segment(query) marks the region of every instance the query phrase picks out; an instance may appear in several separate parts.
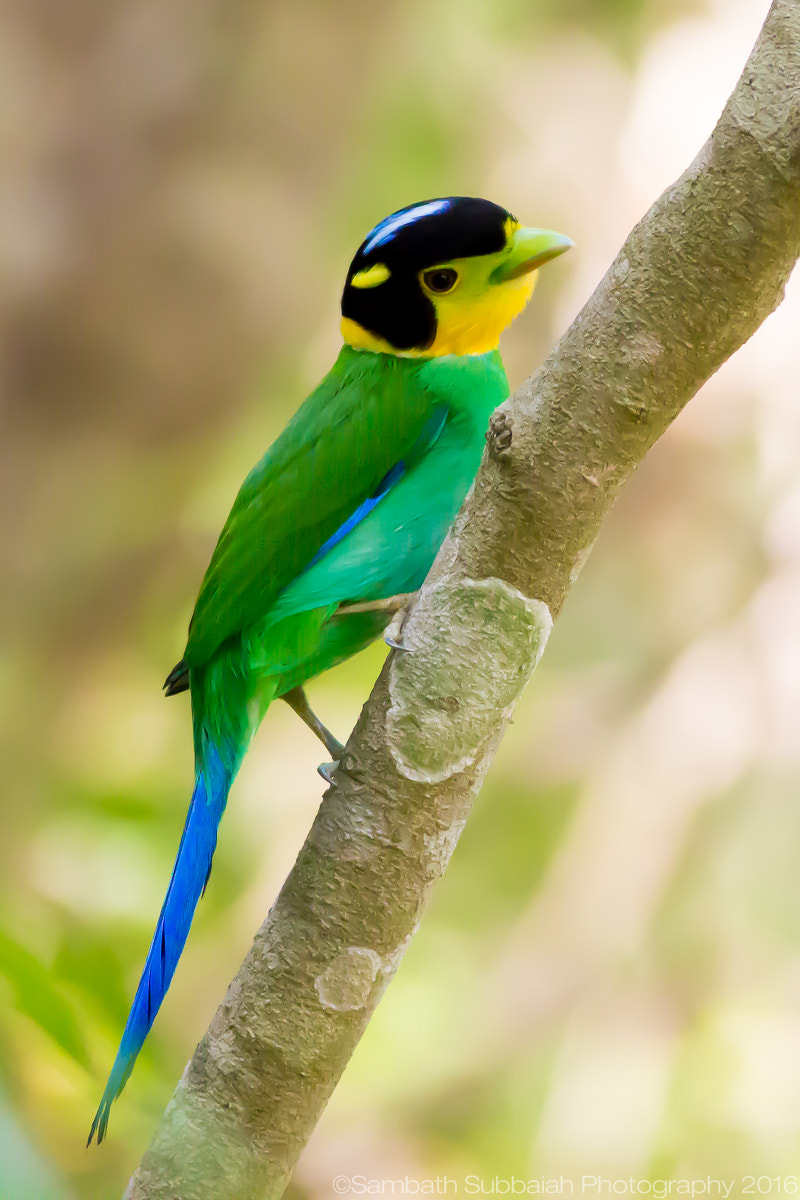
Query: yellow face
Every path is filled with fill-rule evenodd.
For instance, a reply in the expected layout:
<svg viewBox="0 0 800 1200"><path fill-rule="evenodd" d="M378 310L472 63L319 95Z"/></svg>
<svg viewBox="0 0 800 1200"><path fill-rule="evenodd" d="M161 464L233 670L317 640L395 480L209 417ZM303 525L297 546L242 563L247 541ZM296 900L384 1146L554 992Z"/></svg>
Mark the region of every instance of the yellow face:
<svg viewBox="0 0 800 1200"><path fill-rule="evenodd" d="M495 235L502 247L491 253L478 253L437 261L434 257L436 241L429 238L423 255L417 254L416 266L410 253L402 254L387 237L386 254L376 254L368 241L366 253L359 252L348 276L343 302L342 335L353 348L410 357L481 355L496 349L501 334L524 308L533 293L538 268L568 248L571 240L548 230L524 228L506 213ZM400 222L411 221L401 211Z"/></svg>
<svg viewBox="0 0 800 1200"><path fill-rule="evenodd" d="M355 322L346 318L342 319L342 334L345 341L355 348L398 354L407 357L422 357L483 354L497 348L501 334L522 311L533 293L536 277L535 270L501 283L493 283L490 278L498 264L497 256L491 255L453 260L419 272L419 284L423 293L433 304L436 314L436 334L433 342L428 348L399 351ZM452 271L457 275L454 285L446 292L436 292L429 284L435 274Z"/></svg>

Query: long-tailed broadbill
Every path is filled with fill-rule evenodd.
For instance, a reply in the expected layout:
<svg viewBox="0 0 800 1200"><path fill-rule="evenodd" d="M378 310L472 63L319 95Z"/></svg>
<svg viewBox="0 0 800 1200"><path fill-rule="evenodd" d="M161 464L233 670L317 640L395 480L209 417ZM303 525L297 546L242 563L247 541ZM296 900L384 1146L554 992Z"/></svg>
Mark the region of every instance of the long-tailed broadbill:
<svg viewBox="0 0 800 1200"><path fill-rule="evenodd" d="M532 294L537 269L572 245L568 238L550 231L523 227L507 210L482 198L447 197L409 205L379 222L360 246L348 270L341 302L343 346L334 365L246 478L223 529L200 588L183 657L166 679L167 695L190 690L196 779L172 874L122 1040L88 1139L105 1137L111 1104L123 1089L171 981L210 872L218 828L232 784L252 738L272 701L280 697L291 705L338 760L342 747L310 710L303 683L363 648L383 633L394 612L421 585L477 471L491 412L509 395L498 347L500 334L522 310Z"/></svg>

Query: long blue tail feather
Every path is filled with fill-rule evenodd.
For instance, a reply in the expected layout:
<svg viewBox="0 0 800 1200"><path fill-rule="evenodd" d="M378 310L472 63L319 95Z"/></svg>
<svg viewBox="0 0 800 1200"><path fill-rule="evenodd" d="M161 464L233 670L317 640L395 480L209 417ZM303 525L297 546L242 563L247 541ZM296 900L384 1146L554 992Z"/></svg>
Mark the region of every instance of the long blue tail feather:
<svg viewBox="0 0 800 1200"><path fill-rule="evenodd" d="M188 935L196 906L208 880L217 839L217 831L234 773L226 768L213 744L204 739L203 765L198 774L171 878L143 971L106 1088L93 1122L87 1144L96 1136L99 1145L106 1133L111 1105L123 1089L170 984Z"/></svg>

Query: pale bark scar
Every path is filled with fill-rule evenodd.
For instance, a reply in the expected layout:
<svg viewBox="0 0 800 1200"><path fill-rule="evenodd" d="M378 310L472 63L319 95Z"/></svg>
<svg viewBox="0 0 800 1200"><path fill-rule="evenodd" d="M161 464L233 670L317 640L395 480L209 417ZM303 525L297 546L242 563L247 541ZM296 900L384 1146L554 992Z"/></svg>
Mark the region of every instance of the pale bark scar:
<svg viewBox="0 0 800 1200"><path fill-rule="evenodd" d="M473 764L494 731L507 720L544 649L553 621L548 607L539 600L529 598L500 579L456 579L445 574L433 587L424 589L404 628L404 643L415 653L394 656L389 675L390 707L387 714L387 740L400 774L415 781L439 782ZM447 642L451 651L443 662L439 646Z"/></svg>
<svg viewBox="0 0 800 1200"><path fill-rule="evenodd" d="M349 947L336 957L315 980L316 991L323 1006L336 1011L352 1011L362 1008L369 1000L374 982L382 965L381 957L373 950L361 947Z"/></svg>

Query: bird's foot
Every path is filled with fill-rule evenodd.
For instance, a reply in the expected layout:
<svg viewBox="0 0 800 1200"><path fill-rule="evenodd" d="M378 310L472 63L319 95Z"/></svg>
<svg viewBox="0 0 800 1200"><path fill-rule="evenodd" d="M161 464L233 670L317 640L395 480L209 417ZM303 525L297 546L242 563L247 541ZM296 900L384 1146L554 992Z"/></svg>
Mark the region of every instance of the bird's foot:
<svg viewBox="0 0 800 1200"><path fill-rule="evenodd" d="M345 750L345 746L326 729L327 737L324 742L328 752L334 757L337 762L341 760Z"/></svg>
<svg viewBox="0 0 800 1200"><path fill-rule="evenodd" d="M301 718L306 725L325 746L326 750L338 761L344 752L344 747L316 716L311 709L302 686L298 686L286 693L281 697Z"/></svg>
<svg viewBox="0 0 800 1200"><path fill-rule="evenodd" d="M339 765L338 758L336 761L320 764L317 769L318 773L329 786L335 787L336 783L333 777L333 773Z"/></svg>
<svg viewBox="0 0 800 1200"><path fill-rule="evenodd" d="M410 648L402 642L402 633L409 614L409 607L403 606L397 610L384 631L383 639L386 645L395 650L402 651L408 653L412 652Z"/></svg>
<svg viewBox="0 0 800 1200"><path fill-rule="evenodd" d="M402 593L378 600L361 602L339 606L336 612L336 616L376 611L395 613L405 608L409 607L419 592L410 592Z"/></svg>
<svg viewBox="0 0 800 1200"><path fill-rule="evenodd" d="M406 593L401 593L385 598L373 601L361 602L340 606L336 611L336 616L375 611L380 611L394 614L384 632L383 640L391 649L409 651L409 648L402 644L400 637L411 606L418 596L418 591Z"/></svg>

